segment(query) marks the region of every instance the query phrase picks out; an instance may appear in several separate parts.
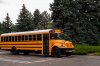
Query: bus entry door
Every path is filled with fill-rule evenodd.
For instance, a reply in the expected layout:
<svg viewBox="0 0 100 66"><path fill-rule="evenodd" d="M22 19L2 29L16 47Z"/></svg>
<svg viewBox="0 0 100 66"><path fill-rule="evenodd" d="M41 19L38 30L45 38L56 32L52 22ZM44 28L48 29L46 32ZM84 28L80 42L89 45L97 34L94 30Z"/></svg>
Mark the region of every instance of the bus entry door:
<svg viewBox="0 0 100 66"><path fill-rule="evenodd" d="M43 54L45 55L49 55L49 34L44 34L43 37Z"/></svg>

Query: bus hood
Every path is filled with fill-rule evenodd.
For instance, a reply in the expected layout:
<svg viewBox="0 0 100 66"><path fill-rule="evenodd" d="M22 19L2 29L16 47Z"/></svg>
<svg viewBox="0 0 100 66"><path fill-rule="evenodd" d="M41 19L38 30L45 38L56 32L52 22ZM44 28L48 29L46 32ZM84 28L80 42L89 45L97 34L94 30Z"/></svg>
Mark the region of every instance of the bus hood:
<svg viewBox="0 0 100 66"><path fill-rule="evenodd" d="M65 41L65 46L66 44L67 48L74 48L73 43L69 41Z"/></svg>
<svg viewBox="0 0 100 66"><path fill-rule="evenodd" d="M69 41L63 40L54 40L54 45L56 42L57 46L59 44L60 47L63 48L74 48L73 43Z"/></svg>

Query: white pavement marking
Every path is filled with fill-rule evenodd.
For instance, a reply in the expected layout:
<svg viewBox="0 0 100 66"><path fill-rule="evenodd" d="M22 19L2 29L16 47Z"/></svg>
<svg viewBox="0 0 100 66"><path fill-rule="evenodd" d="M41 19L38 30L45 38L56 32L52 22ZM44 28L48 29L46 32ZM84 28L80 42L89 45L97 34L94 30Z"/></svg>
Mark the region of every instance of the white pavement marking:
<svg viewBox="0 0 100 66"><path fill-rule="evenodd" d="M50 61L55 59L46 59L44 60L35 61L32 63L44 62Z"/></svg>
<svg viewBox="0 0 100 66"><path fill-rule="evenodd" d="M25 63L25 64L29 63L33 63L46 62L51 60L55 60L53 59L48 59L42 60L38 60L31 62L33 61L29 61L17 60L10 59L0 58L0 61L12 62L19 63Z"/></svg>

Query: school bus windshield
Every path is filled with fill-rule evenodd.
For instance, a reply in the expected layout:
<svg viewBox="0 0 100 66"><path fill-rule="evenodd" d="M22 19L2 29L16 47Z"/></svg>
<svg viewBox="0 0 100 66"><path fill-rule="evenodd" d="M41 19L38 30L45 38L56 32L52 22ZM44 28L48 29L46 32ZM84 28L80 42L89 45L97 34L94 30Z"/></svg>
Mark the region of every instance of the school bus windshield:
<svg viewBox="0 0 100 66"><path fill-rule="evenodd" d="M64 34L62 33L58 34L60 33L51 33L51 37L50 35L51 39L64 39Z"/></svg>

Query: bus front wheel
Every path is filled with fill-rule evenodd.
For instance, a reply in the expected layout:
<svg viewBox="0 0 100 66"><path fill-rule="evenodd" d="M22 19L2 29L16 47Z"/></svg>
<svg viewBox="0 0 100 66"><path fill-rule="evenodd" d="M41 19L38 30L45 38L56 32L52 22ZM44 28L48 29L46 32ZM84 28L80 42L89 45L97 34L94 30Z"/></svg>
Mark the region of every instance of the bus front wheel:
<svg viewBox="0 0 100 66"><path fill-rule="evenodd" d="M17 51L15 46L13 46L10 52L14 55L19 54L19 51Z"/></svg>
<svg viewBox="0 0 100 66"><path fill-rule="evenodd" d="M52 52L51 53L53 57L61 57L61 53L59 48L57 47L53 47Z"/></svg>

